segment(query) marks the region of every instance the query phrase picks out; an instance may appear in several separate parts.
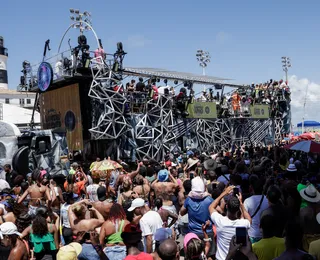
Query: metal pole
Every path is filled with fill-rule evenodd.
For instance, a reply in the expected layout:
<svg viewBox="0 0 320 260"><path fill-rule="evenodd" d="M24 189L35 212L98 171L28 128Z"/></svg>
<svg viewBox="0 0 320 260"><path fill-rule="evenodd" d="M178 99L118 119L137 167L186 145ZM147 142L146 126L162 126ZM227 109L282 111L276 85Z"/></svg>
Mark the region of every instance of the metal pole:
<svg viewBox="0 0 320 260"><path fill-rule="evenodd" d="M205 71L205 67L202 67L203 75L204 77L206 75Z"/></svg>
<svg viewBox="0 0 320 260"><path fill-rule="evenodd" d="M302 126L302 133L304 133L304 127L305 113L306 103L308 90L309 84L308 82L306 89L305 99L304 104L303 111Z"/></svg>

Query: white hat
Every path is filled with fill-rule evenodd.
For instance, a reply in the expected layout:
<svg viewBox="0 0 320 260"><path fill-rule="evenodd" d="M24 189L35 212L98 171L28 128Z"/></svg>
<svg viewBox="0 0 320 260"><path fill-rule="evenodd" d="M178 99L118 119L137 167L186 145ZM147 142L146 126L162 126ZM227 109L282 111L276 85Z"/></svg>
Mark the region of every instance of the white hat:
<svg viewBox="0 0 320 260"><path fill-rule="evenodd" d="M304 189L300 190L300 196L305 200L309 202L316 203L320 201L320 194L312 184L310 185Z"/></svg>
<svg viewBox="0 0 320 260"><path fill-rule="evenodd" d="M131 204L131 207L127 210L130 212L136 209L136 208L143 207L145 205L145 201L141 198L137 198L133 200Z"/></svg>
<svg viewBox="0 0 320 260"><path fill-rule="evenodd" d="M21 233L19 233L15 224L11 222L6 222L0 225L0 238L3 239L3 235L12 235L17 234L15 235L21 236Z"/></svg>
<svg viewBox="0 0 320 260"><path fill-rule="evenodd" d="M320 214L319 212L316 216L316 221L317 219L318 224L320 224Z"/></svg>
<svg viewBox="0 0 320 260"><path fill-rule="evenodd" d="M295 165L296 164L289 164L289 165L286 170L290 172L294 172L298 170L297 169Z"/></svg>
<svg viewBox="0 0 320 260"><path fill-rule="evenodd" d="M199 162L199 160L198 159L194 159L190 158L187 160L188 168L190 168Z"/></svg>
<svg viewBox="0 0 320 260"><path fill-rule="evenodd" d="M205 192L205 184L203 180L203 179L198 176L194 178L193 178L191 182L192 187L192 191L196 192L201 193Z"/></svg>
<svg viewBox="0 0 320 260"><path fill-rule="evenodd" d="M78 259L78 255L81 253L82 249L82 248L81 244L74 242L60 248L57 254L57 260L76 260Z"/></svg>

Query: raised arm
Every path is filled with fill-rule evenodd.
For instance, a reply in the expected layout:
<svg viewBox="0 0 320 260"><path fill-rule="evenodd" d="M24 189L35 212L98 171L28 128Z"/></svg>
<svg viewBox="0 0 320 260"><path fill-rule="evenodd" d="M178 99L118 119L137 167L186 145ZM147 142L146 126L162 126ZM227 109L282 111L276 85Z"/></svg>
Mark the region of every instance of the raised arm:
<svg viewBox="0 0 320 260"><path fill-rule="evenodd" d="M129 173L128 172L128 176L132 179L134 179L136 175L140 172L140 167L143 166L143 162L142 162L138 163L138 165L136 171Z"/></svg>
<svg viewBox="0 0 320 260"><path fill-rule="evenodd" d="M220 202L223 197L227 195L233 190L234 186L230 186L228 187L222 192L218 198L213 201L209 207L210 216L214 212L219 212L216 209Z"/></svg>
<svg viewBox="0 0 320 260"><path fill-rule="evenodd" d="M20 237L20 238L24 238L25 237L29 234L30 234L31 230L31 226L27 226L29 227L25 228Z"/></svg>
<svg viewBox="0 0 320 260"><path fill-rule="evenodd" d="M252 220L250 215L246 209L243 203L242 202L242 195L240 192L238 196L237 194L237 198L239 199L240 203L240 207L244 218L248 220L250 223L251 224L252 224Z"/></svg>

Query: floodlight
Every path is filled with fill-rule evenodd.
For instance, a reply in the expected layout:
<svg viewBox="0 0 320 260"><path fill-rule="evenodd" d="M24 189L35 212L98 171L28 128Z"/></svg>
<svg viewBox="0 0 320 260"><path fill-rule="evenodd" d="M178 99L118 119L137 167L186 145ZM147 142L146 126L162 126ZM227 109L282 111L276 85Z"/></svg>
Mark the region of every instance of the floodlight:
<svg viewBox="0 0 320 260"><path fill-rule="evenodd" d="M74 13L74 9L70 8L70 13Z"/></svg>
<svg viewBox="0 0 320 260"><path fill-rule="evenodd" d="M178 80L174 80L174 84L177 85L178 84Z"/></svg>
<svg viewBox="0 0 320 260"><path fill-rule="evenodd" d="M76 18L76 21L80 21L80 17L78 15Z"/></svg>
<svg viewBox="0 0 320 260"><path fill-rule="evenodd" d="M77 9L73 11L77 14L78 14L81 12Z"/></svg>
<svg viewBox="0 0 320 260"><path fill-rule="evenodd" d="M73 22L75 19L75 17L74 16L70 16L70 18Z"/></svg>

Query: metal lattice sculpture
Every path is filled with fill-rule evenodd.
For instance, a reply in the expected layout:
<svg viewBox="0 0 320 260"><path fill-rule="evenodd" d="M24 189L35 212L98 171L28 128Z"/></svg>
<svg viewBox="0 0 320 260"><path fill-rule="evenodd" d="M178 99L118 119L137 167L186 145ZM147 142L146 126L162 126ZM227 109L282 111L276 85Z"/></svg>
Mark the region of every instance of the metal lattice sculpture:
<svg viewBox="0 0 320 260"><path fill-rule="evenodd" d="M177 117L174 112L172 97L161 95L156 99L149 98L144 95L142 101L134 95L124 95L122 85L118 79L123 77L120 72L115 72L99 59L92 59L92 82L89 93L93 104L93 126L90 130L92 139L106 139L114 141L119 145L121 143L126 143L129 148L123 149L132 153L131 157L141 159L145 157L162 160L167 151L182 150L181 139L185 144L191 144L191 147L196 148L204 152L228 150L235 144L240 147L243 143L255 145L265 144L267 139L280 140L283 126L283 121L279 119L226 118L216 119L189 119ZM137 106L131 107L133 103Z"/></svg>

